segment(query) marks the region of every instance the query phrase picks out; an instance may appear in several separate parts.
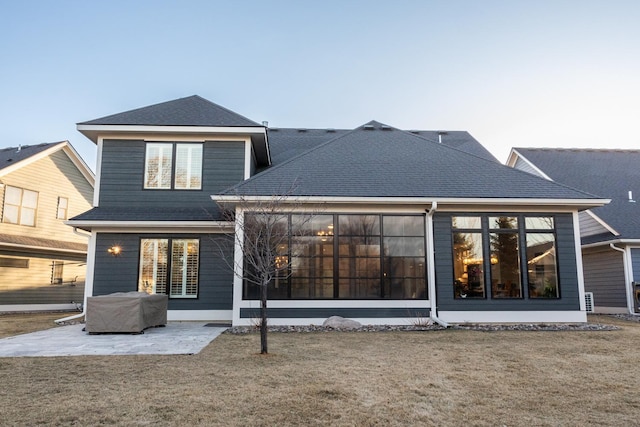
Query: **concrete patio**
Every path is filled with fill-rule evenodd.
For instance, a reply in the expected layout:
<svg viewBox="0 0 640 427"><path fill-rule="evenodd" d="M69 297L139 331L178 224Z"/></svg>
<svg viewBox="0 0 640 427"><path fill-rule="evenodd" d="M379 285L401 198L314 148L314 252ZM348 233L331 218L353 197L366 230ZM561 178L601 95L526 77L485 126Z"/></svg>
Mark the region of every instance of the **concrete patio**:
<svg viewBox="0 0 640 427"><path fill-rule="evenodd" d="M0 357L38 357L99 355L154 355L197 354L214 339L224 331L227 327L209 326L203 322L169 322L166 327L149 328L145 330L143 334L107 334L91 335L83 331L84 324L62 326L37 332L9 337L0 339Z"/></svg>

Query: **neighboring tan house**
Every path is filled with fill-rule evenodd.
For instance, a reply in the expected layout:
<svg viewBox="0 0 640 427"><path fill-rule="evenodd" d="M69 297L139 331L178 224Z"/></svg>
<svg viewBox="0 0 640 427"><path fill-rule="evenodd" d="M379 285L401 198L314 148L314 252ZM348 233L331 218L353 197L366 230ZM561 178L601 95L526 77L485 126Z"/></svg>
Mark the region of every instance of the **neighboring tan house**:
<svg viewBox="0 0 640 427"><path fill-rule="evenodd" d="M507 161L507 165L611 200L607 205L590 209L580 213L580 229L585 280L585 291L593 293L593 303L596 312L609 313L640 313L640 150L608 149L553 149L513 148Z"/></svg>
<svg viewBox="0 0 640 427"><path fill-rule="evenodd" d="M242 222L262 200L285 195L282 207L287 213L284 231L318 205L321 210L306 226L304 235L279 248L289 270L269 284L269 323L274 324L318 324L331 315L353 318L365 324L405 324L429 317L446 322L586 322L578 227L578 211L606 204L607 200L502 165L466 132L406 131L373 121L351 130L268 128L195 95L77 124L80 132L96 143L98 151L96 190L92 209L69 220L68 224L90 232L87 271L87 296L139 290L169 295L169 319L229 321L236 325L251 325L259 306L257 287L234 274L220 257L220 241L237 244ZM242 250L227 248L226 256L242 274ZM221 214L217 201L234 210L235 222Z"/></svg>
<svg viewBox="0 0 640 427"><path fill-rule="evenodd" d="M90 208L94 183L94 175L78 154L67 141L0 149L0 199L2 206L0 225L0 311L67 310L76 308L83 302L88 236L85 232L75 233L73 228L64 224L66 220Z"/></svg>

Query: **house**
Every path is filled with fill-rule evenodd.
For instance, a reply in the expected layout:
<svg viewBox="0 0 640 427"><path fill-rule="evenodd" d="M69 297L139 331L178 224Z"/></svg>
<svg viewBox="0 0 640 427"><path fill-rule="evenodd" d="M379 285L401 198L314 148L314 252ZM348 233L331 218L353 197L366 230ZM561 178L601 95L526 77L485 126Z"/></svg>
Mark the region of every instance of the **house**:
<svg viewBox="0 0 640 427"><path fill-rule="evenodd" d="M94 175L78 154L67 141L0 149L0 193L2 204L2 218L0 224L0 311L61 310L74 309L83 302L88 237L87 233L74 233L73 229L65 225L64 221L90 208L94 182Z"/></svg>
<svg viewBox="0 0 640 427"><path fill-rule="evenodd" d="M640 202L635 200L640 196L640 150L596 149L549 149L513 148L508 159L508 165L559 183L610 199L609 204L580 212L580 231L585 282L585 290L593 293L593 304L596 312L609 313L640 313Z"/></svg>
<svg viewBox="0 0 640 427"><path fill-rule="evenodd" d="M444 322L584 322L586 317L578 228L578 211L606 204L604 199L502 165L466 132L406 131L373 121L350 130L268 128L195 95L80 123L77 129L98 145L96 189L92 209L69 220L67 224L90 232L86 295L99 295L132 290L169 294L169 319L230 321L235 325L250 324L258 311L257 289L231 270L223 259L235 258L235 270L241 274L244 262L235 237L241 238L239 224L252 215L252 206L275 195L285 196L282 207L288 218L286 228L319 205L322 211L311 219L304 237L284 246L282 256L290 260L290 272L269 284L269 321L273 324L317 324L333 314L357 319L363 323L404 324L428 317ZM223 216L219 204L235 210L235 222ZM226 241L228 250L224 257L218 252Z"/></svg>

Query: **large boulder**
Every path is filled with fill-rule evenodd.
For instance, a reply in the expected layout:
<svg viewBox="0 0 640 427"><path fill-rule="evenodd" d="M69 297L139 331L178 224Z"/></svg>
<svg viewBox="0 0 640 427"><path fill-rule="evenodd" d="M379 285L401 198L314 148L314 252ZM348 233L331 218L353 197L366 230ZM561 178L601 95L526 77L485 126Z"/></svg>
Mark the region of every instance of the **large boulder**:
<svg viewBox="0 0 640 427"><path fill-rule="evenodd" d="M331 316L323 322L323 326L335 329L356 329L362 327L361 323L351 319L347 319L340 316Z"/></svg>

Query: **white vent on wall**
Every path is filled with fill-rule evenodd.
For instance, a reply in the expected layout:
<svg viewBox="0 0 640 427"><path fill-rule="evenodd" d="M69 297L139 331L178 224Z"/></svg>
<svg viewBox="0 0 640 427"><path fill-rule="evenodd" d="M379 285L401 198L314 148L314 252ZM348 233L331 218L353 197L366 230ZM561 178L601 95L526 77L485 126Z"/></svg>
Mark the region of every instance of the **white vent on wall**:
<svg viewBox="0 0 640 427"><path fill-rule="evenodd" d="M593 292L585 292L585 304L586 312L589 313L594 313L594 309Z"/></svg>

